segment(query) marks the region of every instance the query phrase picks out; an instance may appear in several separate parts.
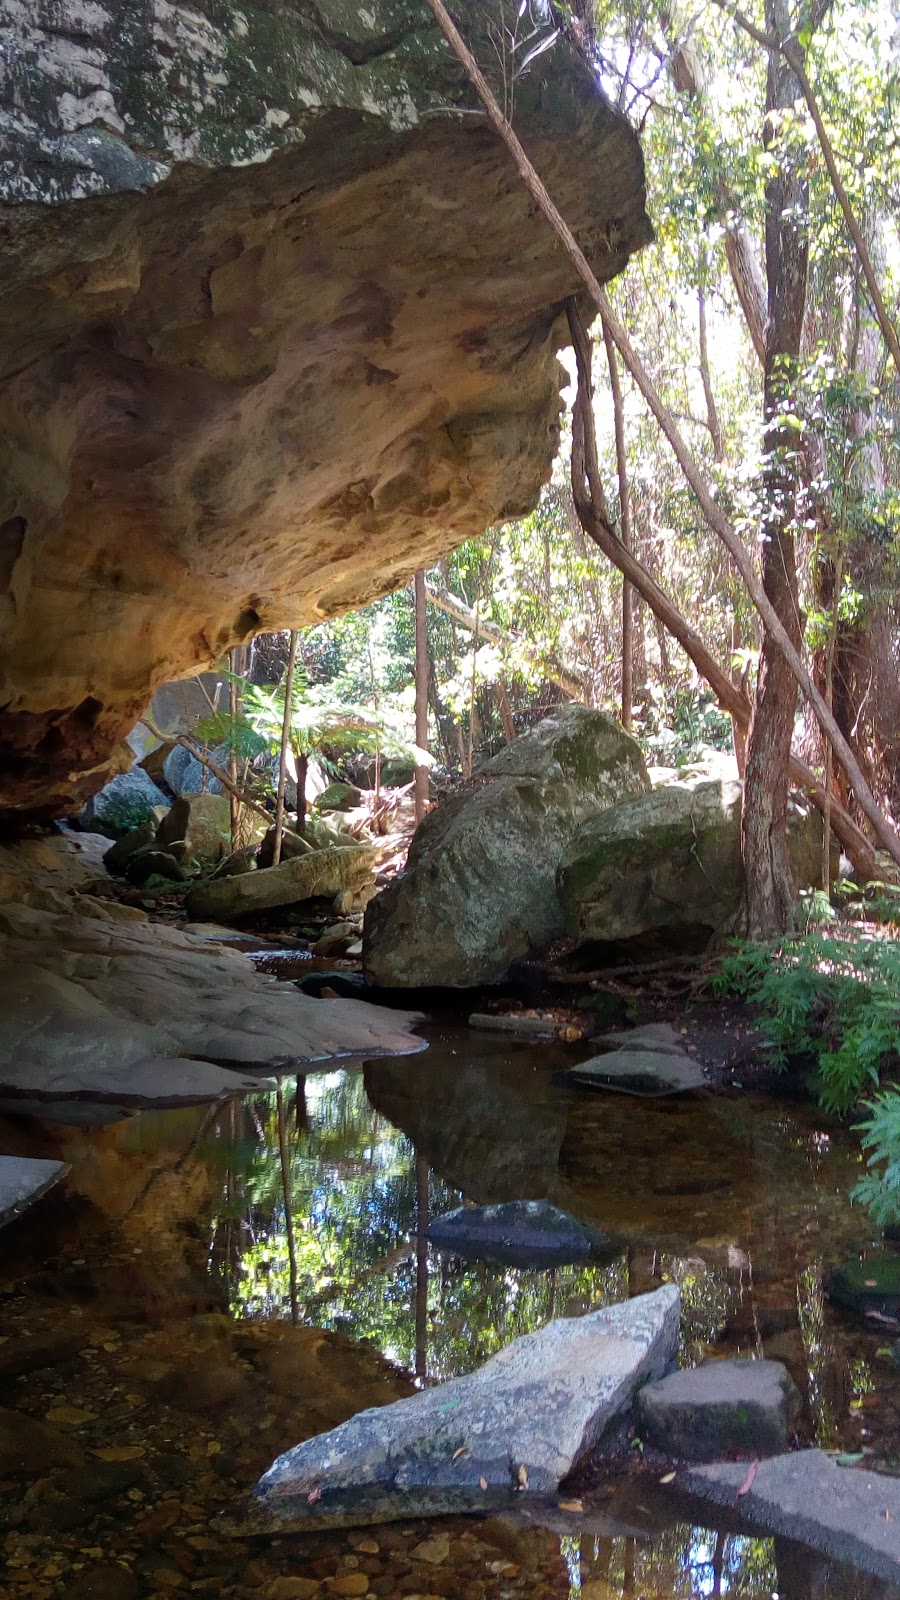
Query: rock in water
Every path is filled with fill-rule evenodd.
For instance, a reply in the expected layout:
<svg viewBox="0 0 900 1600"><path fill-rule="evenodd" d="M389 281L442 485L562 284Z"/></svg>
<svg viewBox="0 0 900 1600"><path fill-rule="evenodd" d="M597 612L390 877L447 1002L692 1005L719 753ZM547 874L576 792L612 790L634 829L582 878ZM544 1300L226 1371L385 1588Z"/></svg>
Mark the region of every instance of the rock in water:
<svg viewBox="0 0 900 1600"><path fill-rule="evenodd" d="M789 1426L800 1411L801 1396L785 1366L778 1361L737 1359L705 1362L698 1367L674 1373L660 1381L645 1385L636 1396L635 1408L641 1435L670 1455L680 1459L700 1461L770 1455L786 1450Z"/></svg>
<svg viewBox="0 0 900 1600"><path fill-rule="evenodd" d="M740 841L742 785L736 781L702 779L667 784L586 819L562 855L556 880L568 932L588 942L617 942L660 932L698 935L702 940L727 925L740 906L743 884ZM819 813L793 801L789 812L789 848L798 889L820 882L822 826Z"/></svg>
<svg viewBox="0 0 900 1600"><path fill-rule="evenodd" d="M562 308L580 282L550 230L533 224L531 200L422 0L321 0L300 4L110 0L4 1L2 37L12 63L2 96L2 284L11 307L0 333L5 410L31 417L28 433L6 430L1 565L13 583L0 656L0 809L70 810L116 768L116 749L159 683L197 672L258 632L305 624L367 603L463 540L534 506L557 450L560 374L556 351L569 340ZM562 36L516 75L516 127L601 278L611 279L650 238L639 138ZM493 42L505 22L501 0L454 0L460 28L502 97L505 79Z"/></svg>
<svg viewBox="0 0 900 1600"><path fill-rule="evenodd" d="M501 981L513 963L563 932L563 922L555 886L556 867L584 817L647 791L650 785L639 746L610 716L573 702L506 747L479 772L477 786L444 802L422 822L413 839L406 871L366 908L363 961L368 982L386 987L467 986Z"/></svg>
<svg viewBox="0 0 900 1600"><path fill-rule="evenodd" d="M726 1463L697 1466L678 1474L677 1487L710 1504L727 1507L729 1516L737 1518L740 1524L798 1541L894 1583L900 1582L900 1479L841 1465L821 1450L808 1449L761 1460L746 1490L747 1465Z"/></svg>
<svg viewBox="0 0 900 1600"><path fill-rule="evenodd" d="M659 1376L673 1355L678 1337L680 1296L676 1286L666 1285L659 1290L579 1318L554 1321L540 1331L513 1342L474 1373L424 1391L389 1406L360 1413L341 1427L307 1441L277 1459L256 1490L266 1510L290 1524L300 1525L338 1510L375 1505L385 1519L409 1515L410 1503L437 1511L472 1510L520 1498L520 1492L549 1493L595 1445L609 1421L627 1407L635 1387L643 1378Z"/></svg>
<svg viewBox="0 0 900 1600"><path fill-rule="evenodd" d="M0 1156L0 1224L8 1221L46 1193L70 1170L64 1162L18 1156Z"/></svg>
<svg viewBox="0 0 900 1600"><path fill-rule="evenodd" d="M653 1098L704 1088L706 1081L702 1069L686 1052L643 1047L627 1047L590 1058L565 1074L566 1081L589 1088L608 1089Z"/></svg>
<svg viewBox="0 0 900 1600"><path fill-rule="evenodd" d="M428 1227L428 1240L439 1248L467 1257L523 1267L561 1265L587 1260L609 1242L545 1200L528 1200L485 1206L463 1206L433 1220Z"/></svg>
<svg viewBox="0 0 900 1600"><path fill-rule="evenodd" d="M863 1315L876 1315L900 1320L900 1256L884 1254L847 1262L831 1270L826 1279L827 1293L833 1301Z"/></svg>

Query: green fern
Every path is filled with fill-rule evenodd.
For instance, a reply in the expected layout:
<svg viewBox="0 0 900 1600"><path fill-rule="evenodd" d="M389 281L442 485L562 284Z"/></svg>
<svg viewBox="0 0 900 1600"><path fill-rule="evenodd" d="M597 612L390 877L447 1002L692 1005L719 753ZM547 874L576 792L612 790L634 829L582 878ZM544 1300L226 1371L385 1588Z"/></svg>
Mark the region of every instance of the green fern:
<svg viewBox="0 0 900 1600"><path fill-rule="evenodd" d="M867 1103L871 1115L859 1125L863 1149L869 1151L866 1173L853 1189L853 1198L866 1205L876 1223L883 1227L900 1221L900 1090L894 1087L883 1091Z"/></svg>
<svg viewBox="0 0 900 1600"><path fill-rule="evenodd" d="M724 958L711 987L715 994L737 994L760 1007L762 1024L775 1063L783 1068L791 1057L812 1056L817 1064L817 1090L825 1109L845 1113L866 1089L879 1084L881 1071L900 1043L900 947L891 940L860 936L851 939L813 932L775 943L740 946Z"/></svg>

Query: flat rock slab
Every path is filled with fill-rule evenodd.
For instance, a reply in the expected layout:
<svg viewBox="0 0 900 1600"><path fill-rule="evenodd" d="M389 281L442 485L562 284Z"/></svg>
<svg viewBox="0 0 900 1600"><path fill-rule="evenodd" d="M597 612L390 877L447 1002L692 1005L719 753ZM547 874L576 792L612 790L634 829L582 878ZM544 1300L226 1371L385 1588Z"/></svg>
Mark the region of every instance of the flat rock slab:
<svg viewBox="0 0 900 1600"><path fill-rule="evenodd" d="M638 1049L649 1051L671 1052L685 1054L684 1039L669 1022L658 1022L638 1026L624 1031L608 1032L594 1036L594 1042L612 1050L627 1049Z"/></svg>
<svg viewBox="0 0 900 1600"><path fill-rule="evenodd" d="M853 1468L840 1468L833 1458L820 1450L805 1450L761 1460L748 1491L737 1497L747 1477L746 1464L721 1463L694 1467L678 1474L677 1487L702 1500L727 1507L741 1525L790 1538L894 1583L900 1581L900 1479Z"/></svg>
<svg viewBox="0 0 900 1600"><path fill-rule="evenodd" d="M3 907L10 936L0 939L0 1093L42 1099L76 1096L125 1104L196 1101L259 1086L252 1073L306 1071L337 1059L366 1059L424 1049L424 1042L410 1032L416 1016L352 1000L316 1001L257 969L252 960L225 945L160 924L104 922L17 905Z"/></svg>
<svg viewBox="0 0 900 1600"><path fill-rule="evenodd" d="M826 1287L830 1299L847 1308L864 1315L874 1314L900 1319L900 1255L886 1254L852 1260L833 1269L827 1276Z"/></svg>
<svg viewBox="0 0 900 1600"><path fill-rule="evenodd" d="M588 1260L609 1242L548 1202L530 1200L483 1206L463 1206L433 1220L428 1229L428 1240L440 1249L454 1252L460 1256L524 1267L562 1265Z"/></svg>
<svg viewBox="0 0 900 1600"><path fill-rule="evenodd" d="M49 1191L69 1170L68 1165L57 1161L16 1156L0 1156L0 1225L9 1221Z"/></svg>
<svg viewBox="0 0 900 1600"><path fill-rule="evenodd" d="M663 1096L695 1090L705 1086L706 1080L700 1067L687 1053L655 1048L649 1049L627 1047L591 1058L570 1070L566 1075L566 1081L593 1088L611 1090L650 1097Z"/></svg>
<svg viewBox="0 0 900 1600"><path fill-rule="evenodd" d="M277 1459L256 1488L261 1508L285 1525L310 1526L319 1517L352 1511L371 1516L374 1505L383 1520L412 1515L424 1505L432 1513L483 1509L501 1502L518 1503L525 1494L549 1493L595 1445L609 1421L628 1406L635 1385L664 1371L676 1347L681 1297L676 1286L666 1285L659 1290L579 1318L554 1321L540 1331L513 1342L474 1373L424 1391L386 1407L362 1412L339 1428L306 1441Z"/></svg>
<svg viewBox="0 0 900 1600"><path fill-rule="evenodd" d="M640 1434L674 1458L697 1461L767 1456L786 1450L789 1427L802 1406L799 1392L783 1363L775 1361L734 1360L708 1361L695 1368L676 1372L660 1381L643 1386L636 1397L635 1406Z"/></svg>
<svg viewBox="0 0 900 1600"><path fill-rule="evenodd" d="M237 876L208 880L190 893L187 903L188 913L192 920L229 920L261 910L298 903L319 896L332 896L344 889L357 889L374 876L378 852L366 846L314 850L270 867Z"/></svg>

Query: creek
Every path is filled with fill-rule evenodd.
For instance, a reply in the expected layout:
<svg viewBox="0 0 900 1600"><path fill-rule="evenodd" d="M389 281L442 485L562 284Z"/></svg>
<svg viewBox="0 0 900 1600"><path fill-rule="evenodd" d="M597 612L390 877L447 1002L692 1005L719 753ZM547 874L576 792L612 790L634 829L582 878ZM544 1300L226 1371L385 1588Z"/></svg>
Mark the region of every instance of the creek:
<svg viewBox="0 0 900 1600"><path fill-rule="evenodd" d="M4 1232L0 1284L0 1472L6 1589L12 1600L148 1600L179 1593L308 1600L315 1594L458 1595L463 1599L685 1599L715 1594L843 1599L900 1593L789 1544L698 1519L665 1494L626 1440L619 1472L579 1486L578 1508L547 1518L448 1519L262 1541L225 1528L258 1476L283 1449L364 1407L475 1367L516 1335L674 1280L683 1292L683 1362L721 1355L763 1355L785 1361L805 1396L801 1438L900 1472L900 1375L891 1336L829 1305L822 1282L826 1267L880 1242L866 1215L848 1199L861 1167L857 1141L809 1104L733 1091L652 1100L570 1089L557 1076L573 1059L566 1046L510 1043L446 1023L426 1025L428 1052L284 1080L281 1116L293 1217L294 1272L290 1258L276 1096L272 1092L217 1106L116 1116L85 1105L52 1109L44 1121L3 1119L5 1149L69 1161L68 1180ZM594 1265L529 1271L438 1254L425 1239L426 1220L460 1203L545 1197L610 1238L609 1251ZM16 1413L47 1423L25 1476L9 1465Z"/></svg>

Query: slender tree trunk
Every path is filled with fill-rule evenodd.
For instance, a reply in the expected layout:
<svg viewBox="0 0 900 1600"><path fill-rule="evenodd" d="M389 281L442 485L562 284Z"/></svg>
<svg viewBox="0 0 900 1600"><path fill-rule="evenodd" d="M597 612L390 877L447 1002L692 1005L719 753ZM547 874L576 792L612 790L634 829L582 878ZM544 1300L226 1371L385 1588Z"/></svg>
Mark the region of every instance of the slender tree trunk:
<svg viewBox="0 0 900 1600"><path fill-rule="evenodd" d="M707 424L713 444L714 458L718 464L725 460L724 438L714 396L709 360L706 303L706 244L701 242L699 263L697 299L698 304L699 366L707 416Z"/></svg>
<svg viewBox="0 0 900 1600"><path fill-rule="evenodd" d="M508 743L514 741L517 735L512 709L506 687L502 680L498 680L493 687L505 738Z"/></svg>
<svg viewBox="0 0 900 1600"><path fill-rule="evenodd" d="M615 345L607 324L603 321L603 332L613 401L615 442L620 512L620 537L625 548L630 551L633 547L631 516L631 501L626 449L623 399ZM630 731L633 715L633 595L631 584L627 579L623 579L622 592L622 657L621 680L621 721L624 728Z"/></svg>
<svg viewBox="0 0 900 1600"><path fill-rule="evenodd" d="M279 1082L276 1095L279 1151L283 1193L285 1222L289 1260L289 1287L292 1323L297 1324L299 1320L298 1287L298 1278L288 1140L283 1088Z"/></svg>
<svg viewBox="0 0 900 1600"><path fill-rule="evenodd" d="M429 666L427 632L427 602L424 570L418 570L414 578L415 624L415 741L418 748L424 751L428 750L428 692ZM425 816L429 798L429 774L427 765L417 764L415 770L415 817L417 827Z"/></svg>
<svg viewBox="0 0 900 1600"><path fill-rule="evenodd" d="M284 806L288 755L290 748L290 737L292 706L292 694L298 642L298 630L291 630L289 652L284 681L285 701L278 769L272 865L279 865L281 858L284 822Z"/></svg>
<svg viewBox="0 0 900 1600"><path fill-rule="evenodd" d="M305 754L295 754L297 793L297 831L302 837L305 833L307 806L306 790L308 773L309 756Z"/></svg>
<svg viewBox="0 0 900 1600"><path fill-rule="evenodd" d="M781 116L791 111L801 93L795 72L779 52L771 51L768 71L765 140L776 149L778 167L766 190L766 261L768 292L768 325L764 379L764 442L762 548L763 588L798 656L802 647L794 532L800 477L798 434L781 420L789 410L806 306L808 254L808 184L799 159L790 149L790 134L781 137ZM746 766L742 828L747 933L753 938L769 938L787 928L796 894L787 848L787 812L791 747L797 702L797 681L775 639L765 628ZM781 38L791 29L786 0L766 0L767 27Z"/></svg>

